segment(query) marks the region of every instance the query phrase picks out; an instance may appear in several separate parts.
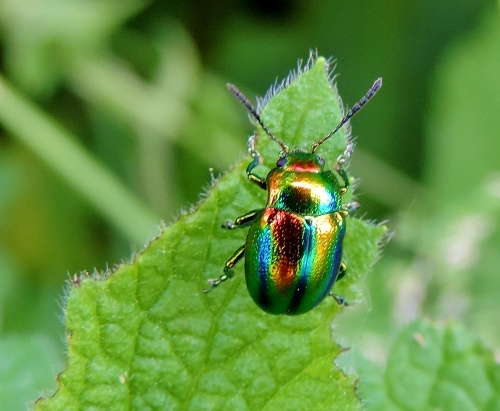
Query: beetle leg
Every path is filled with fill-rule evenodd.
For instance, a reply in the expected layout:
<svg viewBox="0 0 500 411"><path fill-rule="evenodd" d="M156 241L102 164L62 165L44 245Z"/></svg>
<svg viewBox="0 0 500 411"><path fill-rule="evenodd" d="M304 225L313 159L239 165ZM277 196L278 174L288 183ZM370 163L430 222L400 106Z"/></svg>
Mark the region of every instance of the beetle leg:
<svg viewBox="0 0 500 411"><path fill-rule="evenodd" d="M349 190L350 184L349 178L347 174L343 168L344 163L348 160L352 153L354 148L354 143L349 139L348 139L346 148L343 154L338 157L335 166L336 170L341 177L344 183L344 186L340 188L340 194L344 194Z"/></svg>
<svg viewBox="0 0 500 411"><path fill-rule="evenodd" d="M344 219L349 216L349 210L347 209L340 209L338 212L338 214L343 218L337 220L338 223L342 223L343 219Z"/></svg>
<svg viewBox="0 0 500 411"><path fill-rule="evenodd" d="M344 298L344 297L339 296L335 295L332 293L329 294L334 298L338 305L343 306L347 306L349 305L345 299Z"/></svg>
<svg viewBox="0 0 500 411"><path fill-rule="evenodd" d="M245 245L242 245L235 251L231 257L227 260L223 270L224 272L225 273L233 268L237 262L241 260L244 256L245 252ZM231 275L228 277L230 278L233 276Z"/></svg>
<svg viewBox="0 0 500 411"><path fill-rule="evenodd" d="M337 303L342 306L347 306L348 304L344 297L338 296L333 293L333 291L330 291L329 295L334 298ZM341 262L337 276L336 280L334 281L336 282L340 280L345 276L346 272L346 267L345 263Z"/></svg>
<svg viewBox="0 0 500 411"><path fill-rule="evenodd" d="M230 230L237 228L240 228L249 226L253 221L256 217L260 210L253 210L243 215L238 217L234 222L228 220L224 223L223 223L221 227Z"/></svg>
<svg viewBox="0 0 500 411"><path fill-rule="evenodd" d="M265 190L266 190L267 187L266 180L259 176L253 173L252 172L252 171L256 166L260 164L261 160L261 158L257 152L255 152L256 155L253 160L248 166L246 171L248 179L253 183L257 185L261 188Z"/></svg>
<svg viewBox="0 0 500 411"><path fill-rule="evenodd" d="M247 145L248 146L248 150L253 159L251 163L247 166L246 173L249 180L263 189L266 190L266 180L255 174L251 171L258 166L262 162L262 158L259 153L255 147L257 143L258 139L258 134L254 134L253 136L249 138Z"/></svg>
<svg viewBox="0 0 500 411"><path fill-rule="evenodd" d="M335 168L337 172L340 176L341 177L344 184L340 189L340 194L343 195L347 192L350 186L350 183L349 178L346 172L342 167L342 162L338 161L335 165Z"/></svg>
<svg viewBox="0 0 500 411"><path fill-rule="evenodd" d="M267 187L266 180L263 179L255 174L251 173L250 174L246 174L248 175L248 179L253 183L257 185L261 188L265 190L267 189Z"/></svg>
<svg viewBox="0 0 500 411"><path fill-rule="evenodd" d="M337 277L335 281L336 282L340 280L345 276L347 267L345 263L341 262L339 269L339 271Z"/></svg>
<svg viewBox="0 0 500 411"><path fill-rule="evenodd" d="M238 248L228 260L227 260L223 270L224 273L218 278L214 279L209 279L208 282L210 288L206 289L202 289L205 294L215 288L222 283L233 277L233 273L230 271L238 261L242 259L245 253L245 245Z"/></svg>
<svg viewBox="0 0 500 411"><path fill-rule="evenodd" d="M345 298L334 294L332 291L330 291L329 296L332 296L330 297L334 298L338 305L343 306L347 306L349 305Z"/></svg>
<svg viewBox="0 0 500 411"><path fill-rule="evenodd" d="M360 206L360 205L358 202L354 201L345 205L343 209L340 211L344 211L343 216L346 217L350 214L356 211Z"/></svg>
<svg viewBox="0 0 500 411"><path fill-rule="evenodd" d="M344 209L341 209L333 213L333 215L339 227L343 224L345 219L349 214L349 212L348 211Z"/></svg>
<svg viewBox="0 0 500 411"><path fill-rule="evenodd" d="M247 149L251 156L254 157L259 157L260 159L260 156L256 148L257 143L258 141L258 137L259 137L257 133L255 133L248 139L247 144Z"/></svg>
<svg viewBox="0 0 500 411"><path fill-rule="evenodd" d="M343 154L338 157L337 162L341 164L343 164L349 159L351 155L354 150L354 143L349 137L348 140L346 148Z"/></svg>

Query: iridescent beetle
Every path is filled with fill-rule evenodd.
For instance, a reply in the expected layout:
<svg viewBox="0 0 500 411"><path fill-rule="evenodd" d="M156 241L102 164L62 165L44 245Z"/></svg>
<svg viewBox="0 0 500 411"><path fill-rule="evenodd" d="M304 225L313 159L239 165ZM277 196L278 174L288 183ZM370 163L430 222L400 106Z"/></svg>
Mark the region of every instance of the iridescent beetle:
<svg viewBox="0 0 500 411"><path fill-rule="evenodd" d="M268 192L266 208L248 212L232 221L227 221L222 227L230 230L250 226L245 244L237 249L227 261L220 278L209 280L210 288L203 291L208 292L233 276L231 270L237 262L245 256L245 277L249 293L257 305L267 313L294 315L305 313L320 303L331 291L333 284L345 275L346 265L341 261L343 240L346 229L346 218L352 205L342 206L342 197L348 190L350 183L343 166L354 146L349 142L345 151L335 162L335 173L324 169L324 160L315 153L319 146L331 137L376 94L382 85L382 79L378 78L365 96L349 111L332 131L312 145L310 153L298 148L292 150L269 131L251 103L235 86L228 84L228 88L247 108L268 136L282 148L277 164L264 179L253 173L254 168L261 163L261 157L255 147L258 135L254 134L249 140L249 151L253 158L246 171L249 180ZM339 297L335 297L340 304L343 300Z"/></svg>

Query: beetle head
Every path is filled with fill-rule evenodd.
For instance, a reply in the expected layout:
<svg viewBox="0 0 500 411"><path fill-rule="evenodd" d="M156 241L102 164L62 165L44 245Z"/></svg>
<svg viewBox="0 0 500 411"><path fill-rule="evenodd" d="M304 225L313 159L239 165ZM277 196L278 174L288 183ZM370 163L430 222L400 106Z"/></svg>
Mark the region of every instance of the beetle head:
<svg viewBox="0 0 500 411"><path fill-rule="evenodd" d="M323 171L325 162L321 157L315 154L311 153L299 148L296 148L290 152L284 155L276 162L276 166L287 171L302 172L309 172L318 173Z"/></svg>

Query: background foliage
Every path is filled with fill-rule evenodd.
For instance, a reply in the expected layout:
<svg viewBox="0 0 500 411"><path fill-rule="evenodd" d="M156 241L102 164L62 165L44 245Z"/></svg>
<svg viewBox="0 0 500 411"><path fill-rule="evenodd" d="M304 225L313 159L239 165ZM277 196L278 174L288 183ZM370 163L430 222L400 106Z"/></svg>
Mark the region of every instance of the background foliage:
<svg viewBox="0 0 500 411"><path fill-rule="evenodd" d="M384 89L353 123L354 136L359 136L349 172L360 179L357 195L366 218L388 221L396 234L366 283L367 304L360 304L342 315L334 332L353 347L352 355L343 360L346 366L356 366L363 355L382 365L395 334L410 320L426 316L435 319L456 318L488 346L499 352L500 332L496 325L500 259L500 182L498 156L500 145L497 113L500 106L500 37L498 3L487 0L393 2L383 7L377 2L230 1L188 1L173 5L157 1L0 0L1 69L0 88L0 280L0 396L13 411L56 387L53 376L64 366L64 326L58 318L64 279L71 273L113 266L139 248L155 233L160 219L171 221L180 208L196 202L210 179L209 167L222 173L242 154L251 126L223 85L228 81L237 84L248 96L262 95L275 79L284 77L313 48L336 59L339 91L346 104L355 102L378 75L384 76Z"/></svg>

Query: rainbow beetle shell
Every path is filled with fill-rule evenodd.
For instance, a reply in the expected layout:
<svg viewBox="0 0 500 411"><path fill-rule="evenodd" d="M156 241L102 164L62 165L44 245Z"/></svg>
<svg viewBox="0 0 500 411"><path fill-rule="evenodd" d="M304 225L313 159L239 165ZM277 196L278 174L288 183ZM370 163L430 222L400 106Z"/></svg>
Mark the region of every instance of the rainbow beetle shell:
<svg viewBox="0 0 500 411"><path fill-rule="evenodd" d="M349 179L342 165L353 151L350 144L335 164L335 172L324 169L324 160L315 153L316 149L336 132L364 105L372 98L382 85L382 79L378 78L368 92L344 117L330 133L312 145L311 152L306 152L298 148L291 150L270 132L246 97L233 86L228 84L229 89L248 109L263 129L283 150L275 166L264 179L253 173L253 169L261 163L261 157L255 148L257 134L249 139L249 151L253 158L246 171L249 180L268 192L266 208L249 212L239 217L234 222L228 221L221 227L228 229L250 227L245 244L238 248L225 264L223 273L219 278L209 280L210 287L206 293L233 276L231 270L238 261L245 257L245 277L249 294L259 307L270 314L280 314L295 315L304 313L314 308L330 294L333 284L345 274L345 266L342 262L342 246L346 228L346 218L352 205L342 206L342 197L349 189ZM344 300L336 296L338 303Z"/></svg>

